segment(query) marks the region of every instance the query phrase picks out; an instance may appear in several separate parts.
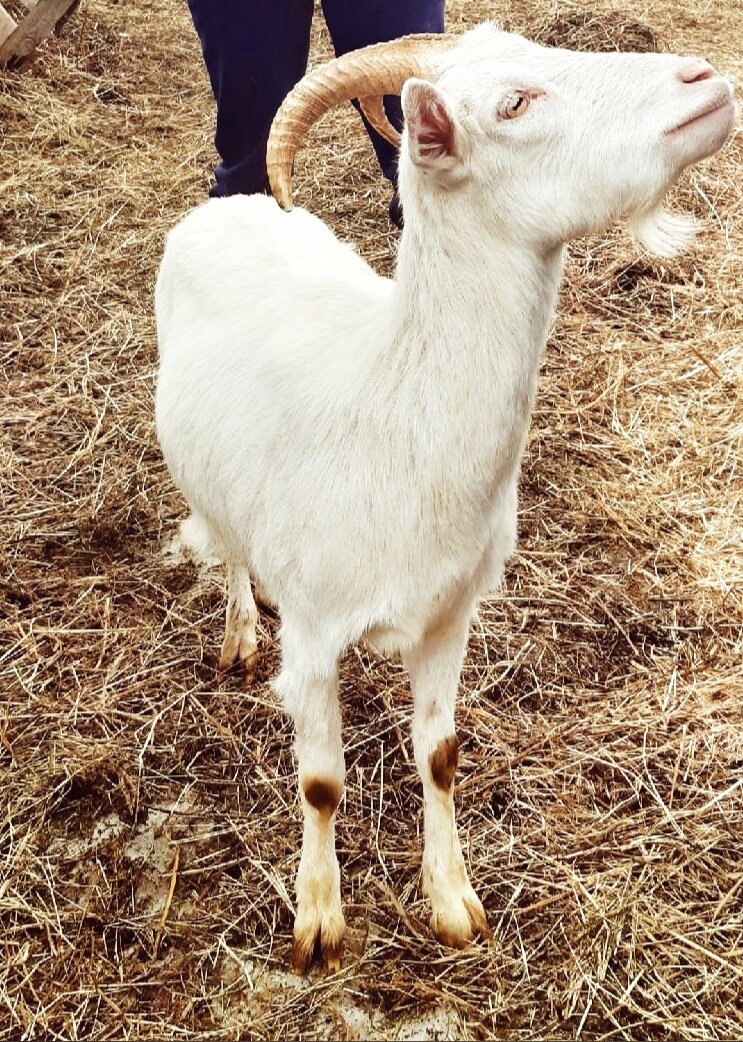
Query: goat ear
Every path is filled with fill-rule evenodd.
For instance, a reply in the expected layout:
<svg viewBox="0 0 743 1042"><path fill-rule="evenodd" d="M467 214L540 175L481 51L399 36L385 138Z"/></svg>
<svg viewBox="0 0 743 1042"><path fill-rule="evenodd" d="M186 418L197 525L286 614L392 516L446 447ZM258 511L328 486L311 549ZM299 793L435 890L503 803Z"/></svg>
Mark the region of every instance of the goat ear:
<svg viewBox="0 0 743 1042"><path fill-rule="evenodd" d="M408 151L414 164L424 169L443 172L453 170L461 164L459 132L454 114L444 94L429 82L410 78L404 85L401 98L408 138Z"/></svg>

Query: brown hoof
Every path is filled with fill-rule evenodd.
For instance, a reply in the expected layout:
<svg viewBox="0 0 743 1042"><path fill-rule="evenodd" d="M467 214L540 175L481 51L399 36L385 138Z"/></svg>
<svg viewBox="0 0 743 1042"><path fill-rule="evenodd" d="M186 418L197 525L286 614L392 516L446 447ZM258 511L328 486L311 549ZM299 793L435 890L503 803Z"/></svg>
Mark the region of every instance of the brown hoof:
<svg viewBox="0 0 743 1042"><path fill-rule="evenodd" d="M465 947L477 937L486 940L490 939L491 934L484 911L478 898L473 892L472 896L463 896L461 900L463 909L466 913L466 918L461 914L448 917L439 913L434 913L431 922L431 929L438 940L444 945L451 948L460 949Z"/></svg>
<svg viewBox="0 0 743 1042"><path fill-rule="evenodd" d="M474 902L468 898L464 898L464 903L471 921L474 935L479 937L483 940L489 940L491 937L491 931L482 906L478 898Z"/></svg>
<svg viewBox="0 0 743 1042"><path fill-rule="evenodd" d="M303 975L307 972L315 956L319 952L329 972L334 973L341 969L343 943L345 931L345 923L342 917L331 915L324 918L313 917L300 927L295 924L292 954L292 967L295 973Z"/></svg>
<svg viewBox="0 0 743 1042"><path fill-rule="evenodd" d="M238 639L225 636L221 649L217 668L221 672L227 672L238 660L242 662L248 679L253 679L259 660L259 652L257 647L241 643Z"/></svg>

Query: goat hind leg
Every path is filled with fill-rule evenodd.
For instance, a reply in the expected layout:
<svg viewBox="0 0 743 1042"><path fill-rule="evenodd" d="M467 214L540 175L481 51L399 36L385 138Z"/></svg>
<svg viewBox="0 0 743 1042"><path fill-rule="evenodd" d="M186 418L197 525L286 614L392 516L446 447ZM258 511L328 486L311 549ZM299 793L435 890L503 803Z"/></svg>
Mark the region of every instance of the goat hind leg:
<svg viewBox="0 0 743 1042"><path fill-rule="evenodd" d="M225 632L219 659L219 670L226 670L239 658L243 663L248 677L252 677L258 661L258 650L256 628L258 617L258 612L252 592L249 573L246 566L228 563L227 570L227 603Z"/></svg>

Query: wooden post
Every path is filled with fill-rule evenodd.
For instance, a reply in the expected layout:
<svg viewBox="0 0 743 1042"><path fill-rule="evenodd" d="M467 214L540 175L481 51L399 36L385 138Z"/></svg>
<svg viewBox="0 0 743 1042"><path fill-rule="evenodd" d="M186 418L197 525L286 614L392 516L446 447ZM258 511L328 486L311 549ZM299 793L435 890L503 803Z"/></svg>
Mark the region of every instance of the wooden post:
<svg viewBox="0 0 743 1042"><path fill-rule="evenodd" d="M21 23L14 28L6 38L2 40L2 27L0 29L0 66L10 62L14 65L21 64L31 56L38 46L53 30L78 0L37 0ZM3 9L3 13L8 18L7 14Z"/></svg>
<svg viewBox="0 0 743 1042"><path fill-rule="evenodd" d="M17 27L15 21L7 12L0 2L0 45L14 32Z"/></svg>

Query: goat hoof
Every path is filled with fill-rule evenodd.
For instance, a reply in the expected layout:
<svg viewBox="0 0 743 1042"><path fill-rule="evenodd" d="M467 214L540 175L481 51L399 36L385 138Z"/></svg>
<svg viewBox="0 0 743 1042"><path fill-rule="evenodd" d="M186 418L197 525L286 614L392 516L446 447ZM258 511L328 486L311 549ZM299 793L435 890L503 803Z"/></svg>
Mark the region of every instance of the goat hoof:
<svg viewBox="0 0 743 1042"><path fill-rule="evenodd" d="M240 656L243 666L246 678L249 681L253 681L259 661L259 655L257 647L248 657Z"/></svg>
<svg viewBox="0 0 743 1042"><path fill-rule="evenodd" d="M228 671L236 661L240 660L243 664L248 679L253 679L259 658L257 643L251 638L241 637L240 633L229 633L225 635L220 654L218 666L220 672Z"/></svg>
<svg viewBox="0 0 743 1042"><path fill-rule="evenodd" d="M432 932L441 943L450 948L463 948L477 936L486 941L490 936L490 931L482 904L472 888L469 888L469 892L455 897L448 902L446 906L434 910L431 921Z"/></svg>
<svg viewBox="0 0 743 1042"><path fill-rule="evenodd" d="M341 969L341 956L345 931L345 922L341 912L322 912L315 907L307 913L299 912L295 921L292 957L292 967L297 974L305 974L313 959L316 949L319 948L328 971L332 973L337 972Z"/></svg>

